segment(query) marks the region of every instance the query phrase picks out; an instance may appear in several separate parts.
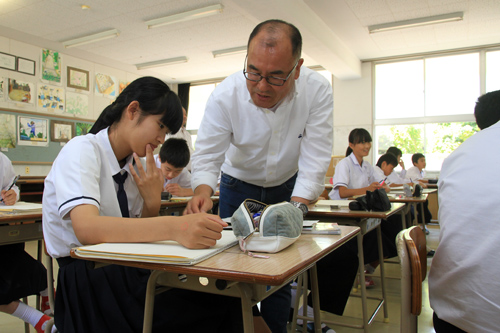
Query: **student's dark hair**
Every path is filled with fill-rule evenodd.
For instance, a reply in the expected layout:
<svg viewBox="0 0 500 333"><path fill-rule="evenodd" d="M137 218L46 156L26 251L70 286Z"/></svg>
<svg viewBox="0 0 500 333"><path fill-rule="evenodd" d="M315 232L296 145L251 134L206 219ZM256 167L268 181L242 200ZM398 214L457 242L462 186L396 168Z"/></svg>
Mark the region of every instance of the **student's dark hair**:
<svg viewBox="0 0 500 333"><path fill-rule="evenodd" d="M500 120L500 90L487 93L479 97L477 101L475 106L474 113L478 127L482 130L494 124Z"/></svg>
<svg viewBox="0 0 500 333"><path fill-rule="evenodd" d="M355 128L350 132L348 140L349 140L349 143L355 144L359 143L372 142L372 138L370 134L366 129L360 128ZM350 155L352 152L352 150L349 146L346 151L346 157Z"/></svg>
<svg viewBox="0 0 500 333"><path fill-rule="evenodd" d="M397 167L398 163L397 158L394 154L390 153L386 153L386 154L381 155L376 164L379 168L381 167L383 162L387 162L385 163L395 166L393 167Z"/></svg>
<svg viewBox="0 0 500 333"><path fill-rule="evenodd" d="M181 127L183 120L182 108L178 96L162 81L153 77L142 77L131 82L120 94L113 103L104 109L88 133L96 134L101 130L121 120L122 113L131 102L137 101L142 112L138 122L142 122L144 116L151 115L162 115L161 122L169 129L171 133L176 133Z"/></svg>
<svg viewBox="0 0 500 333"><path fill-rule="evenodd" d="M412 162L414 165L417 164L419 159L421 158L425 158L425 156L421 153L416 153L412 155Z"/></svg>
<svg viewBox="0 0 500 333"><path fill-rule="evenodd" d="M402 156L403 154L401 150L401 149L398 148L394 146L392 146L387 149L386 153L390 153L397 157L398 156Z"/></svg>
<svg viewBox="0 0 500 333"><path fill-rule="evenodd" d="M182 168L186 167L190 160L190 153L188 145L186 140L178 138L168 138L161 147L159 154L160 160L163 163L167 162L176 168Z"/></svg>
<svg viewBox="0 0 500 333"><path fill-rule="evenodd" d="M260 31L264 29L270 33L274 33L278 31L285 25L288 27L288 31L292 47L292 54L297 60L301 57L302 43L302 38L300 32L294 25L279 19L271 19L266 21L262 22L255 27L250 35L247 46L247 50L248 49L252 40ZM271 47L275 45L276 41L271 40L267 45Z"/></svg>

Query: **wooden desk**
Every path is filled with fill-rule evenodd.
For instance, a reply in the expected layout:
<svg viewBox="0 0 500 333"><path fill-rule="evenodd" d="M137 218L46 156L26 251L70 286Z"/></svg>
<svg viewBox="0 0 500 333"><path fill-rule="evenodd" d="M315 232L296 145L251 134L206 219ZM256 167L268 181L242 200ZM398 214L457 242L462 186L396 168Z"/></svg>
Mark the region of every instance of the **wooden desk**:
<svg viewBox="0 0 500 333"><path fill-rule="evenodd" d="M187 289L241 298L244 326L245 332L253 332L253 324L252 307L307 270L312 269L314 298L317 326L320 330L319 299L315 274L315 263L355 236L359 234L361 228L349 226L341 226L342 235L317 235L311 234L303 235L293 244L279 253L269 254L270 259L257 259L242 253L237 245L196 265L186 266L124 261L87 259L108 264L116 264L153 270L148 282L143 332L151 332L155 290L157 286ZM75 256L72 251L71 257L83 259Z"/></svg>
<svg viewBox="0 0 500 333"><path fill-rule="evenodd" d="M369 326L380 309L383 304L384 311L384 321L388 323L388 312L386 300L385 277L381 230L380 227L381 219L386 219L392 215L402 211L405 205L404 203L391 203L391 209L385 212L352 211L347 207L343 207L336 209L332 209L328 206L315 206L310 209L307 215L307 219L318 219L323 222L336 222L340 224L355 226L359 226L361 231L357 239L358 246L359 272L361 283L361 290L363 325L352 325L336 322L321 320L326 323L362 329L367 332ZM382 298L367 297L366 292L364 267L363 246L363 236L374 229L377 229L377 236L381 276ZM378 299L379 303L371 316L368 316L367 307L367 298Z"/></svg>
<svg viewBox="0 0 500 333"><path fill-rule="evenodd" d="M188 200L178 201L174 198L171 200L162 200L161 203L160 214L158 215L176 215L178 212L178 215L182 215L183 212L188 202ZM212 196L212 200L215 205L219 202L219 197L217 196Z"/></svg>
<svg viewBox="0 0 500 333"><path fill-rule="evenodd" d="M417 205L419 205L421 209L420 212L421 215L424 216L424 204L427 199L428 194L423 194L418 197L406 197L400 191L399 193L395 192L389 194L389 198L390 202L394 202L405 203L407 207L402 213L403 225L404 228L408 228L416 224L411 218L411 214L410 207L413 206L415 213L417 210ZM424 224L425 226L425 220L423 217Z"/></svg>
<svg viewBox="0 0 500 333"><path fill-rule="evenodd" d="M39 241L43 240L42 225L42 214L40 210L39 214L31 212L27 213L21 213L17 212L13 213L0 212L0 245L20 243L28 241Z"/></svg>

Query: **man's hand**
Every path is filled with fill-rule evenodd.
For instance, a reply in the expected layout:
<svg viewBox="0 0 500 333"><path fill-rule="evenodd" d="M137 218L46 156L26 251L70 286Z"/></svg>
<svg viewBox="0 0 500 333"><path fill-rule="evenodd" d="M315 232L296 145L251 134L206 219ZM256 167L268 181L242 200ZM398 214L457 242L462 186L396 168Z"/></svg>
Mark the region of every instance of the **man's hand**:
<svg viewBox="0 0 500 333"><path fill-rule="evenodd" d="M188 202L185 210L184 211L183 215L198 213L204 213L208 211L213 207L213 203L211 198L212 190L211 186L205 185L199 185L195 190L193 198Z"/></svg>

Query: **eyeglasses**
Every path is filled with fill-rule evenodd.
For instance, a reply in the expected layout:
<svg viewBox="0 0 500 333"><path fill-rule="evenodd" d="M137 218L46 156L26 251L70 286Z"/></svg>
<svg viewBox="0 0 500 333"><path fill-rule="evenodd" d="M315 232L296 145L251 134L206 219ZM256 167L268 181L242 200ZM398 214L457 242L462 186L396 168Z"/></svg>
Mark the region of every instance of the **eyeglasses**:
<svg viewBox="0 0 500 333"><path fill-rule="evenodd" d="M256 73L246 71L246 63L248 55L247 55L245 59L245 63L243 72L246 79L250 81L256 82L260 82L263 78L271 85L278 86L283 86L297 66L299 60L297 60L297 61L292 69L289 73L286 78L280 78L272 76L268 76L266 77Z"/></svg>

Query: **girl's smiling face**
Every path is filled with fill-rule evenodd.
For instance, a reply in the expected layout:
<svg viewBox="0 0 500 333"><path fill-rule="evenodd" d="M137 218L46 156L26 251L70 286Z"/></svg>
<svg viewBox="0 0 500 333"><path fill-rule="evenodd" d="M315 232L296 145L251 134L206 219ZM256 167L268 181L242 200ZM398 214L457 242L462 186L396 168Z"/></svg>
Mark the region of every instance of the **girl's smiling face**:
<svg viewBox="0 0 500 333"><path fill-rule="evenodd" d="M363 158L364 157L369 155L372 144L371 142L358 142L360 143L352 144L354 143L349 143L349 147L353 150L354 155L358 158L358 160Z"/></svg>

